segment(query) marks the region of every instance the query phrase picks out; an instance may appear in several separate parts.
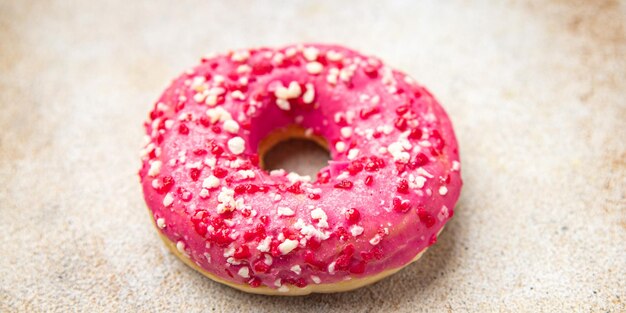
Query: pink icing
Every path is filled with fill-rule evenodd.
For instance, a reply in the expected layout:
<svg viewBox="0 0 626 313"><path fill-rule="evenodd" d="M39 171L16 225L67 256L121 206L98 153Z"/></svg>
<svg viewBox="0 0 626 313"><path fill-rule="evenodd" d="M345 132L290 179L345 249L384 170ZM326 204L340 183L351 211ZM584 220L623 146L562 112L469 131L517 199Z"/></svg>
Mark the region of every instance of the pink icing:
<svg viewBox="0 0 626 313"><path fill-rule="evenodd" d="M436 234L451 217L462 186L457 143L447 115L431 94L403 73L390 69L379 60L339 46L311 44L274 49L264 48L238 51L203 59L201 64L174 80L157 102L145 125L149 141L143 151L143 166L139 171L146 201L161 232L200 267L219 277L232 282L273 288L335 282L376 274L384 270L403 266L436 240ZM307 182L297 175L277 172L269 174L258 167L257 145L274 129L294 124L328 140L333 161L318 174L317 181Z"/></svg>

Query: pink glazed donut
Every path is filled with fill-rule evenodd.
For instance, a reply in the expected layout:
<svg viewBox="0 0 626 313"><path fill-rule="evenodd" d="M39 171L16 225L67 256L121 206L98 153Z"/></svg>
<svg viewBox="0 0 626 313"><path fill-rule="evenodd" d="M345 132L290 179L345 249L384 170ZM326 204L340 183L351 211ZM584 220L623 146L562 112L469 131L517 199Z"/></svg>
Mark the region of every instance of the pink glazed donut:
<svg viewBox="0 0 626 313"><path fill-rule="evenodd" d="M213 280L247 292L277 295L297 295L346 291L372 283L399 270L417 259L437 238L444 225L451 217L462 186L458 149L450 120L431 94L409 77L384 65L380 60L337 45L304 44L275 49L265 48L235 51L202 59L201 63L173 81L157 102L146 123L147 143L142 152L143 165L139 173L147 205L162 238L169 248L187 264ZM282 170L265 171L262 162L264 153L279 141L295 137L309 138L327 148L332 158L328 166L320 170L315 179Z"/></svg>

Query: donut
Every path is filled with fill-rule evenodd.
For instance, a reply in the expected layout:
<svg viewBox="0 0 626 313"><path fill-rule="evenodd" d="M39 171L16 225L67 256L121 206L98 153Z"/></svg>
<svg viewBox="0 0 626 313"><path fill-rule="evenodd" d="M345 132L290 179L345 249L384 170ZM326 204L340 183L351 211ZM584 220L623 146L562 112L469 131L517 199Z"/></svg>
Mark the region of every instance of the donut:
<svg viewBox="0 0 626 313"><path fill-rule="evenodd" d="M445 223L453 216L462 185L458 147L450 120L431 93L408 76L385 65L381 60L338 45L300 44L275 49L265 48L238 50L202 58L200 63L174 80L155 103L145 124L146 143L141 153L142 165L139 174L146 203L159 234L167 246L188 265L213 280L246 292L273 295L298 295L347 291L370 284L396 272L419 258L428 247L434 244ZM283 170L265 170L263 162L264 154L276 144L290 138L302 138L316 142L328 150L332 160L313 177Z"/></svg>

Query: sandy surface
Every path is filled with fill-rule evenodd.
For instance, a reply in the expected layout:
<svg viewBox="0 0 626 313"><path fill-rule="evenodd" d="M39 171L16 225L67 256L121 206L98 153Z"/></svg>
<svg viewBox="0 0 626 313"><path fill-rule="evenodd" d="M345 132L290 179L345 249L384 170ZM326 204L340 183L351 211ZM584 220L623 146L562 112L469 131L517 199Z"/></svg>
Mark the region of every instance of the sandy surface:
<svg viewBox="0 0 626 313"><path fill-rule="evenodd" d="M366 6L347 1L253 3L245 1L177 1L179 5L158 1L79 1L37 2L0 0L0 211L0 311L170 311L307 312L532 311L626 311L626 3L607 1L376 1ZM150 106L171 78L197 62L204 53L251 46L284 44L305 41L337 42L379 56L426 84L441 101L454 121L461 148L465 185L457 211L438 242L420 261L383 282L350 293L293 298L281 298L249 295L214 283L179 262L161 243L146 213L136 172L140 164L138 154L143 136L141 126Z"/></svg>

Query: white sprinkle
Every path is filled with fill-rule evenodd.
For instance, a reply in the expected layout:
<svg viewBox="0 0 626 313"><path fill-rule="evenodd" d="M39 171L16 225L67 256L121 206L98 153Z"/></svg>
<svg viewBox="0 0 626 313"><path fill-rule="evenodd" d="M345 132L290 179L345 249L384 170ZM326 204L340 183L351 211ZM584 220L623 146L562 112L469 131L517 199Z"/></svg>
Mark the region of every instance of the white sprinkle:
<svg viewBox="0 0 626 313"><path fill-rule="evenodd" d="M302 92L301 88L299 83L295 81L292 81L287 88L281 85L279 85L276 89L274 93L277 98L280 99L294 99L300 96Z"/></svg>
<svg viewBox="0 0 626 313"><path fill-rule="evenodd" d="M409 153L404 151L404 146L399 142L394 142L387 147L388 152L393 156L394 160L394 161L399 162L405 163L409 161L410 159L410 155Z"/></svg>
<svg viewBox="0 0 626 313"><path fill-rule="evenodd" d="M292 47L288 48L285 52L285 56L290 57L296 56L294 55L296 54L298 50L294 47Z"/></svg>
<svg viewBox="0 0 626 313"><path fill-rule="evenodd" d="M282 198L283 197L279 194L275 194L273 198L273 199L275 202L279 202Z"/></svg>
<svg viewBox="0 0 626 313"><path fill-rule="evenodd" d="M274 286L279 287L283 286L282 285L282 283L281 279L278 279L274 281Z"/></svg>
<svg viewBox="0 0 626 313"><path fill-rule="evenodd" d="M421 176L418 175L418 176L414 178L413 186L410 186L414 189L417 188L421 188L424 186L427 179L425 177Z"/></svg>
<svg viewBox="0 0 626 313"><path fill-rule="evenodd" d="M243 179L247 179L254 178L255 176L255 172L252 170L240 170L236 173Z"/></svg>
<svg viewBox="0 0 626 313"><path fill-rule="evenodd" d="M301 273L301 267L299 265L295 265L291 267L290 270L298 275L302 274Z"/></svg>
<svg viewBox="0 0 626 313"><path fill-rule="evenodd" d="M270 236L268 236L261 241L257 247L257 250L261 252L269 252L270 248L270 245L272 237Z"/></svg>
<svg viewBox="0 0 626 313"><path fill-rule="evenodd" d="M206 104L210 106L215 106L217 104L218 96L214 94L210 94L206 96L205 104Z"/></svg>
<svg viewBox="0 0 626 313"><path fill-rule="evenodd" d="M321 63L317 62L310 62L306 64L306 69L309 74L315 75L321 73L322 69L323 71L323 66Z"/></svg>
<svg viewBox="0 0 626 313"><path fill-rule="evenodd" d="M248 50L243 50L241 51L233 52L232 57L231 55L231 60L235 62L242 62L247 60L250 56L250 54Z"/></svg>
<svg viewBox="0 0 626 313"><path fill-rule="evenodd" d="M319 220L318 222L318 226L322 228L325 228L329 226L327 220L327 216L325 212L325 211L320 208L315 208L311 213L311 218L315 220Z"/></svg>
<svg viewBox="0 0 626 313"><path fill-rule="evenodd" d="M185 246L185 245L182 241L178 241L176 244L176 247L178 251L186 255Z"/></svg>
<svg viewBox="0 0 626 313"><path fill-rule="evenodd" d="M223 123L223 128L230 133L235 134L239 131L240 126L239 125L236 121L232 120L228 120Z"/></svg>
<svg viewBox="0 0 626 313"><path fill-rule="evenodd" d="M204 188L202 188L199 194L200 198L204 199L208 197L209 193L208 189Z"/></svg>
<svg viewBox="0 0 626 313"><path fill-rule="evenodd" d="M285 55L279 52L277 52L272 58L272 62L277 65L280 65L284 61Z"/></svg>
<svg viewBox="0 0 626 313"><path fill-rule="evenodd" d="M328 269L329 274L334 275L335 271L335 269L336 261L333 261L333 262L329 264Z"/></svg>
<svg viewBox="0 0 626 313"><path fill-rule="evenodd" d="M216 84L220 84L224 82L225 81L225 77L221 75L215 75L214 77L213 75L213 80Z"/></svg>
<svg viewBox="0 0 626 313"><path fill-rule="evenodd" d="M204 160L204 164L210 167L210 168L214 168L216 164L216 159L212 157L211 158L207 158Z"/></svg>
<svg viewBox="0 0 626 313"><path fill-rule="evenodd" d="M330 237L330 233L328 232L323 232L317 229L315 226L311 225L306 225L302 219L298 219L298 221L293 225L295 229L300 229L300 233L306 237L308 239L310 239L314 237L320 241L328 239Z"/></svg>
<svg viewBox="0 0 626 313"><path fill-rule="evenodd" d="M364 228L360 226L356 225L353 225L350 229L351 234L355 237L356 237L362 234L364 230Z"/></svg>
<svg viewBox="0 0 626 313"><path fill-rule="evenodd" d="M241 159L236 159L232 161L231 161L229 165L230 168L237 169L241 167L244 163L245 162Z"/></svg>
<svg viewBox="0 0 626 313"><path fill-rule="evenodd" d="M285 175L285 171L282 169L278 169L270 171L270 176L277 177L283 176Z"/></svg>
<svg viewBox="0 0 626 313"><path fill-rule="evenodd" d="M329 70L329 74L327 76L327 82L332 85L336 85L338 80L339 70L336 68L332 68Z"/></svg>
<svg viewBox="0 0 626 313"><path fill-rule="evenodd" d="M379 244L382 238L379 234L376 234L369 242L370 244L375 246L375 245Z"/></svg>
<svg viewBox="0 0 626 313"><path fill-rule="evenodd" d="M444 221L445 220L450 216L449 211L449 209L444 205L443 205L440 211L437 216L440 221Z"/></svg>
<svg viewBox="0 0 626 313"><path fill-rule="evenodd" d="M460 168L460 163L457 161L453 161L452 164L452 170L454 171L458 171Z"/></svg>
<svg viewBox="0 0 626 313"><path fill-rule="evenodd" d="M271 255L267 254L264 255L265 258L264 263L269 266L271 266L273 262L273 259Z"/></svg>
<svg viewBox="0 0 626 313"><path fill-rule="evenodd" d="M201 103L205 101L207 94L206 94L203 92L199 92L195 94L194 94L193 98L197 103Z"/></svg>
<svg viewBox="0 0 626 313"><path fill-rule="evenodd" d="M424 176L428 178L433 178L434 176L425 170L421 167L419 168L418 168L416 172L420 175Z"/></svg>
<svg viewBox="0 0 626 313"><path fill-rule="evenodd" d="M230 244L224 251L223 256L226 257L230 257L234 255L236 248L235 250L234 244Z"/></svg>
<svg viewBox="0 0 626 313"><path fill-rule="evenodd" d="M279 244L278 248L280 252L284 255L288 254L298 246L298 241L296 240L286 239L285 241L280 244Z"/></svg>
<svg viewBox="0 0 626 313"><path fill-rule="evenodd" d="M290 104L288 100L278 98L277 100L276 98L276 105L281 109L285 111L289 111L290 109Z"/></svg>
<svg viewBox="0 0 626 313"><path fill-rule="evenodd" d="M346 127L342 127L340 131L342 137L347 138L351 137L353 131L351 127L345 126Z"/></svg>
<svg viewBox="0 0 626 313"><path fill-rule="evenodd" d="M277 215L280 216L291 216L295 215L295 212L291 209L287 207L278 207L277 210Z"/></svg>
<svg viewBox="0 0 626 313"><path fill-rule="evenodd" d="M310 276L311 280L316 284L320 284L321 283L321 279L317 276L314 275Z"/></svg>
<svg viewBox="0 0 626 313"><path fill-rule="evenodd" d="M340 141L338 141L335 145L335 147L336 151L340 153L345 151L346 147L346 144L344 142Z"/></svg>
<svg viewBox="0 0 626 313"><path fill-rule="evenodd" d="M245 140L240 137L236 137L229 139L227 143L229 149L233 154L237 155L243 153L245 149Z"/></svg>
<svg viewBox="0 0 626 313"><path fill-rule="evenodd" d="M164 218L158 218L156 221L156 223L158 227L158 228L162 229L166 227L165 220Z"/></svg>
<svg viewBox="0 0 626 313"><path fill-rule="evenodd" d="M313 102L315 97L315 92L314 87L311 83L307 83L305 86L305 92L303 95L303 101L305 104L309 104Z"/></svg>
<svg viewBox="0 0 626 313"><path fill-rule="evenodd" d="M162 167L162 162L158 160L151 163L149 171L148 170L148 175L152 177L159 175Z"/></svg>
<svg viewBox="0 0 626 313"><path fill-rule="evenodd" d="M174 199L173 195L170 191L170 193L167 193L163 200L163 204L165 207L169 207L173 203Z"/></svg>
<svg viewBox="0 0 626 313"><path fill-rule="evenodd" d="M249 278L249 271L248 267L243 267L239 269L238 274L240 276L244 278Z"/></svg>
<svg viewBox="0 0 626 313"><path fill-rule="evenodd" d="M195 88L199 87L203 84L205 83L206 79L204 76L195 76L192 81L191 83L191 87L195 89Z"/></svg>
<svg viewBox="0 0 626 313"><path fill-rule="evenodd" d="M242 64L237 67L236 71L238 74L242 74L249 73L252 69L249 65L245 64ZM234 93L230 94L234 96L232 97L236 97L234 95L235 91L232 92ZM244 94L239 91L242 95ZM237 89L236 91L238 91Z"/></svg>
<svg viewBox="0 0 626 313"><path fill-rule="evenodd" d="M333 61L338 61L342 59L343 57L343 55L339 52L332 50L331 50L327 52L326 56L328 60Z"/></svg>
<svg viewBox="0 0 626 313"><path fill-rule="evenodd" d="M214 108L208 109L206 113L212 123L219 121L217 120L222 121L231 120L232 118L231 114L223 108L221 107L218 107Z"/></svg>
<svg viewBox="0 0 626 313"><path fill-rule="evenodd" d="M280 292L288 292L289 290L289 288L285 285L284 285L278 288L279 293Z"/></svg>
<svg viewBox="0 0 626 313"><path fill-rule="evenodd" d="M303 50L303 55L307 61L314 61L318 58L319 52L319 51L317 48L313 47L308 47Z"/></svg>
<svg viewBox="0 0 626 313"><path fill-rule="evenodd" d="M292 183L299 182L297 181L304 182L309 182L311 181L311 177L307 175L303 176L300 175L294 172L291 172L287 174L286 178Z"/></svg>
<svg viewBox="0 0 626 313"><path fill-rule="evenodd" d="M357 157L359 153L359 149L354 148L349 150L347 158L349 159L347 160L353 160Z"/></svg>
<svg viewBox="0 0 626 313"><path fill-rule="evenodd" d="M441 186L439 189L439 194L443 196L447 194L448 190L446 186Z"/></svg>
<svg viewBox="0 0 626 313"><path fill-rule="evenodd" d="M216 209L219 214L221 214L227 211L232 211L237 204L234 200L234 190L223 186L217 198L219 203Z"/></svg>
<svg viewBox="0 0 626 313"><path fill-rule="evenodd" d="M219 186L220 184L220 180L216 177L213 175L211 175L205 179L204 180L202 184L202 187L208 189L213 189Z"/></svg>

